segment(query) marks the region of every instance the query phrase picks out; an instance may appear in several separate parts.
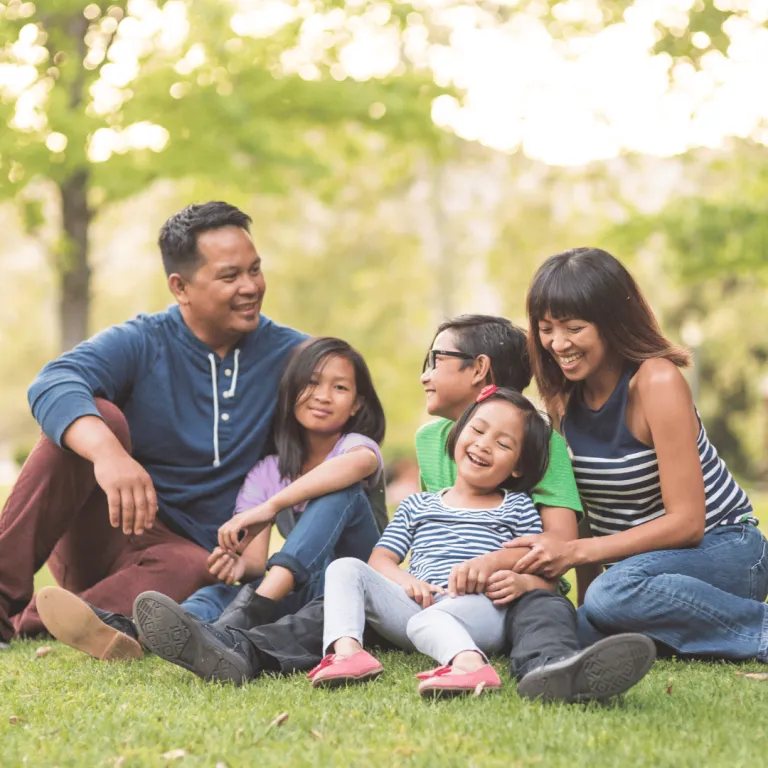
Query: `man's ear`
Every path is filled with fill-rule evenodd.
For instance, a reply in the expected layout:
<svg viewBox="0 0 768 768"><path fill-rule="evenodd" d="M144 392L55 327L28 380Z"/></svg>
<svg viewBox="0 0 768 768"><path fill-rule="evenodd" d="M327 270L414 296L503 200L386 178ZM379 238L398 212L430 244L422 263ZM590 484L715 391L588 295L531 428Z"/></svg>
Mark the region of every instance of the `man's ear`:
<svg viewBox="0 0 768 768"><path fill-rule="evenodd" d="M168 286L179 304L184 305L188 304L189 302L188 296L186 290L186 280L178 273L172 273L168 278Z"/></svg>
<svg viewBox="0 0 768 768"><path fill-rule="evenodd" d="M491 358L483 353L475 358L473 365L473 370L472 385L493 383L493 376L491 368Z"/></svg>

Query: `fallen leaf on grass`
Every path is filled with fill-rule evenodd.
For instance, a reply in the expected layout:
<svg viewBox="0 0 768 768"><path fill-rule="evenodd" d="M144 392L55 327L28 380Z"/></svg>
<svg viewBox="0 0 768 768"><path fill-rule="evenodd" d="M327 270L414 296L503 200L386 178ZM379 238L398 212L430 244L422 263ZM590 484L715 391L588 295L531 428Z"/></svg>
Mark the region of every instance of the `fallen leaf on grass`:
<svg viewBox="0 0 768 768"><path fill-rule="evenodd" d="M162 754L161 757L166 760L173 760L184 757L186 754L185 750L181 749L174 749Z"/></svg>
<svg viewBox="0 0 768 768"><path fill-rule="evenodd" d="M50 646L43 646L38 648L35 654L36 658L41 658L53 652L54 648Z"/></svg>
<svg viewBox="0 0 768 768"><path fill-rule="evenodd" d="M119 756L114 760L113 764L113 768L121 768L124 764L126 761L126 757L124 756Z"/></svg>
<svg viewBox="0 0 768 768"><path fill-rule="evenodd" d="M12 714L9 718L9 723L12 725L18 724L22 722L23 722L22 718L18 716Z"/></svg>
<svg viewBox="0 0 768 768"><path fill-rule="evenodd" d="M666 689L666 695L672 695L673 686L670 684Z"/></svg>
<svg viewBox="0 0 768 768"><path fill-rule="evenodd" d="M279 715L269 724L268 728L277 727L281 726L288 718L289 716L287 712L284 712Z"/></svg>
<svg viewBox="0 0 768 768"><path fill-rule="evenodd" d="M768 681L768 673L763 672L759 673L751 673L735 672L736 676L742 677L753 680L758 681L764 682Z"/></svg>
<svg viewBox="0 0 768 768"><path fill-rule="evenodd" d="M323 740L324 738L323 734L317 730L311 729L310 731L310 735L314 738L318 740Z"/></svg>

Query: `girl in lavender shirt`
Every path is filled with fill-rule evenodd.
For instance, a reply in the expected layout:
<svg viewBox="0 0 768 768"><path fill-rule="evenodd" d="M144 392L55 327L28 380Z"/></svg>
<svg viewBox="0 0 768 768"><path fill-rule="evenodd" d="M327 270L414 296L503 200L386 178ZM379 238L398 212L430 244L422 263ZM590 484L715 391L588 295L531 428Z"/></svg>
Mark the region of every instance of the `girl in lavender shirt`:
<svg viewBox="0 0 768 768"><path fill-rule="evenodd" d="M237 499L234 517L219 529L219 543L209 559L209 570L223 583L200 590L184 603L184 609L201 619L231 626L253 626L295 611L322 592L326 566L337 557L354 557L366 561L380 536L365 489L377 482L383 466L379 446L385 434L385 417L363 357L343 340L325 337L310 340L291 359L281 379L274 428L276 452L256 464L248 474ZM281 550L268 558L271 527L276 523L286 539ZM243 588L232 586L237 582L250 582Z"/></svg>

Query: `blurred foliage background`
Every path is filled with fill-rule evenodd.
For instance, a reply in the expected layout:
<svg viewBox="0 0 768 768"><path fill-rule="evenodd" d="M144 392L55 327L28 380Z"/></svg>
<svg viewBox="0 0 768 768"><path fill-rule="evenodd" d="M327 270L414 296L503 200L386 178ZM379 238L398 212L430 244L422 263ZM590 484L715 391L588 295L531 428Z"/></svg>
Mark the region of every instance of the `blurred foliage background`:
<svg viewBox="0 0 768 768"><path fill-rule="evenodd" d="M450 68L439 65L468 31L506 35L513 48L542 35L566 58L657 5L646 48L672 91L684 82L718 82L718 67L743 60L744 37L768 51L767 0L645 0L606 2L595 0L426 0L411 3L359 0L126 0L84 3L79 0L1 0L0 5L0 305L0 459L6 461L2 484L37 436L25 399L26 387L44 362L99 329L133 315L161 309L170 302L155 241L160 224L173 212L193 200L226 199L254 216L253 233L269 279L265 314L310 333L339 335L358 347L369 361L388 414L387 457L412 454L413 432L425 418L418 374L435 326L443 317L465 311L496 312L524 324L524 293L542 258L569 247L593 243L611 250L635 272L669 336L694 348L696 367L688 374L711 438L736 474L752 487L768 480L768 130L768 94L763 75L751 92L759 117L744 129L726 129L717 141L691 141L664 156L626 146L579 163L546 163L520 139L489 140L444 116L473 105L466 74L474 63L460 56ZM523 75L504 70L495 72L500 101ZM558 118L567 124L572 114L564 107ZM548 88L544 73L535 87Z"/></svg>

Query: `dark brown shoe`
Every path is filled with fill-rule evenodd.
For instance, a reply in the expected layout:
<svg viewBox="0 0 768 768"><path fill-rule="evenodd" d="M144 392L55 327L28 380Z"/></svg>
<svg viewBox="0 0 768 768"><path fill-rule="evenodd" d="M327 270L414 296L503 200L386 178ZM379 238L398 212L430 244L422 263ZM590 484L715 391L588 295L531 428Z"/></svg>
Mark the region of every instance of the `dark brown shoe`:
<svg viewBox="0 0 768 768"><path fill-rule="evenodd" d="M143 654L133 622L127 617L114 613L97 609L67 590L57 587L45 587L37 594L37 610L46 629L59 641L71 647L104 661L128 661L141 658Z"/></svg>

